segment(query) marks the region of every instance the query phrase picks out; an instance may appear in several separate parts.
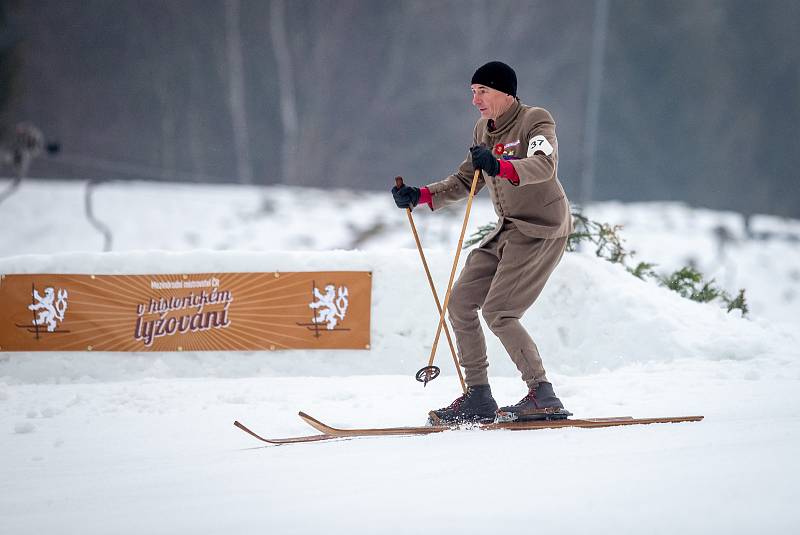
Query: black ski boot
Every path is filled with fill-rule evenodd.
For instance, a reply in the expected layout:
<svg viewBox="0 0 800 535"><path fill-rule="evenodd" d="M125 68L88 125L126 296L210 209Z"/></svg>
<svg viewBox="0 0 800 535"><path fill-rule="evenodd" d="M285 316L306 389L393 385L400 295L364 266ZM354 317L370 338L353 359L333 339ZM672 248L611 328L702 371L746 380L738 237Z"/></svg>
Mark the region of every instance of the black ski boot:
<svg viewBox="0 0 800 535"><path fill-rule="evenodd" d="M499 408L496 413L495 422L502 422L564 419L573 414L564 409L562 402L555 394L551 382L541 382L516 404Z"/></svg>
<svg viewBox="0 0 800 535"><path fill-rule="evenodd" d="M458 398L448 407L436 410L430 411L428 425L449 425L470 422L489 422L494 420L498 405L492 396L490 386L486 385L478 385L469 387L467 393Z"/></svg>

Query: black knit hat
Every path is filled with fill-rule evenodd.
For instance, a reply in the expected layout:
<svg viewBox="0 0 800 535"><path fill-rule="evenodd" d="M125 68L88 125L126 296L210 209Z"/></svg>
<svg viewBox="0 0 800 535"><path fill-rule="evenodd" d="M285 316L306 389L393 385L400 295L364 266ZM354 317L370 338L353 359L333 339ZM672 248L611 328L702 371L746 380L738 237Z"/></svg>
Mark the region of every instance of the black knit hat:
<svg viewBox="0 0 800 535"><path fill-rule="evenodd" d="M497 90L512 96L516 96L517 86L517 80L515 72L511 67L504 63L497 61L492 61L478 68L472 77L471 84L480 84Z"/></svg>

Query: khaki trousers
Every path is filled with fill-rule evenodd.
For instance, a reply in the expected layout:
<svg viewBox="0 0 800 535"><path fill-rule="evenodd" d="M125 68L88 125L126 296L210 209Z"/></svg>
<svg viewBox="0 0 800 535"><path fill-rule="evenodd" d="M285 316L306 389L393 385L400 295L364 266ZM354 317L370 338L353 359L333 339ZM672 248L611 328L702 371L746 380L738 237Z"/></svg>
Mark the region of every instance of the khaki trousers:
<svg viewBox="0 0 800 535"><path fill-rule="evenodd" d="M460 361L465 371L465 380L468 386L488 384L488 361L485 339L477 313L480 308L487 325L500 340L530 389L547 380L538 348L519 320L525 312L537 299L550 275L558 264L566 248L567 238L544 239L528 237L520 232L512 223L507 221L500 233L489 242L471 252L459 277L453 288L448 307L449 316L455 336Z"/></svg>

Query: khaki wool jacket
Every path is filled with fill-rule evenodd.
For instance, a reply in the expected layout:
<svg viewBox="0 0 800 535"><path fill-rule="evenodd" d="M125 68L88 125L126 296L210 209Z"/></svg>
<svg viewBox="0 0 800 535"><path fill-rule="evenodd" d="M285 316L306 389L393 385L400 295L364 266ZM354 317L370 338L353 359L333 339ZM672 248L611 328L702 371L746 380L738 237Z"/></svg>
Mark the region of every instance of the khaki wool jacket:
<svg viewBox="0 0 800 535"><path fill-rule="evenodd" d="M487 185L495 211L499 218L495 229L483 239L481 245L491 240L509 220L520 231L529 237L550 239L568 236L573 231L569 202L557 175L558 161L558 145L553 118L548 111L542 108L528 106L516 101L511 107L494 122L493 129L489 131L489 120L482 118L476 123L473 134L473 144L484 144L492 150L495 156L510 161L520 178L519 185L512 184L509 180L499 176L491 177L482 172L476 187L476 194ZM434 211L468 197L474 174L474 168L469 153L456 172L443 180L427 185L432 197L430 207Z"/></svg>

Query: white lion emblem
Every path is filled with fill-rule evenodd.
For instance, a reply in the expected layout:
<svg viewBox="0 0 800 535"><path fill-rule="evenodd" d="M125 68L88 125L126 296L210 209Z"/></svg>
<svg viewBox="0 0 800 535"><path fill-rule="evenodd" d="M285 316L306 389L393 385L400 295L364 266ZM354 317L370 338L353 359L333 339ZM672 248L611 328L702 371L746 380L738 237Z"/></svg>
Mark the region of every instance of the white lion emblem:
<svg viewBox="0 0 800 535"><path fill-rule="evenodd" d="M340 286L337 291L336 286L328 284L325 288L325 294L323 295L316 286L313 291L314 298L318 301L310 303L309 307L316 310L314 321L318 323L326 323L327 330L333 330L337 324L339 320L344 320L348 306L348 288Z"/></svg>
<svg viewBox="0 0 800 535"><path fill-rule="evenodd" d="M68 305L67 303L68 293L66 289L59 289L57 301L55 297L55 292L53 287L46 288L44 298L34 288L32 295L36 302L27 307L34 312L39 311L38 317L36 319L37 324L47 325L47 332L54 332L57 326L56 320L63 322Z"/></svg>

